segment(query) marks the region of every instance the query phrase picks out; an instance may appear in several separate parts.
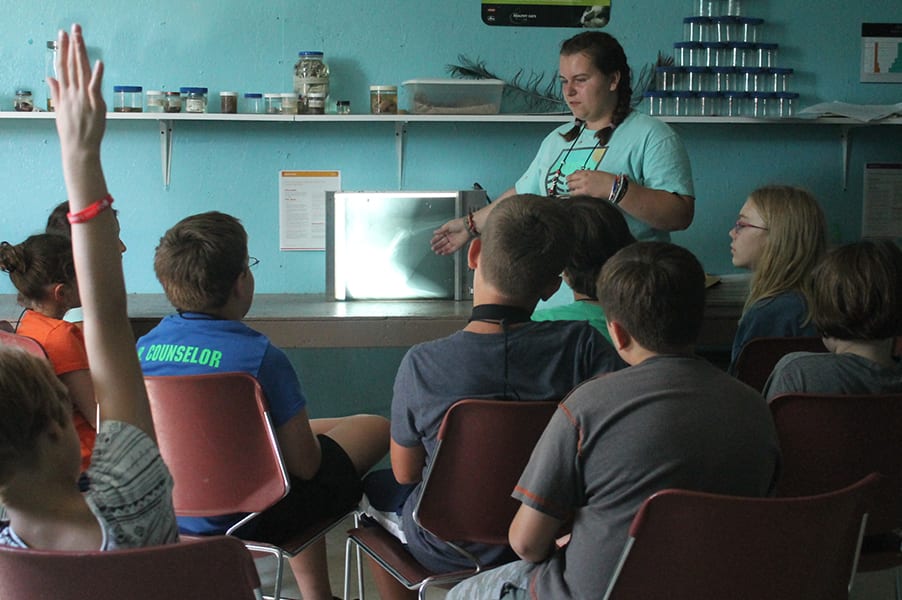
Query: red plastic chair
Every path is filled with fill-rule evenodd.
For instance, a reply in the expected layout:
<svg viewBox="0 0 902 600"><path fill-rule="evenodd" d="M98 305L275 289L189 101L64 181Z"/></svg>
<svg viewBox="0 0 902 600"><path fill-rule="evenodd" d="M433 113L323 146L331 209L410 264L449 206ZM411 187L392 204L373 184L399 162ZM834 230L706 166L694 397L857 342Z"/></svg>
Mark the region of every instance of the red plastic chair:
<svg viewBox="0 0 902 600"><path fill-rule="evenodd" d="M511 494L538 440L557 406L558 402L528 402L466 399L456 402L446 413L438 434L438 442L414 515L417 524L448 544L453 549L473 563L472 568L439 574L423 567L404 547L400 541L380 526L358 527L349 531L348 553L352 543L362 549L408 589L417 590L423 600L428 587L456 583L494 565L485 565L451 540L497 545L508 545L508 527L520 504ZM349 579L346 569L345 597L348 597Z"/></svg>
<svg viewBox="0 0 902 600"><path fill-rule="evenodd" d="M146 376L145 380L160 451L174 479L173 502L177 516L198 517L248 512L246 517L231 527L226 534L241 536L236 533L262 512L282 499L289 491L289 480L270 418L264 393L256 379L245 373L223 373L210 375ZM276 560L274 598L280 598L284 556L295 556L341 522L348 514L317 520L302 530L290 533L290 538L278 545L245 539L247 549L272 555Z"/></svg>
<svg viewBox="0 0 902 600"><path fill-rule="evenodd" d="M851 486L821 495L796 498L747 498L678 490L663 490L647 499L634 517L622 556L605 596L605 600L696 600L700 598L758 600L847 600L867 517L867 505L880 476L873 474Z"/></svg>
<svg viewBox="0 0 902 600"><path fill-rule="evenodd" d="M777 487L777 495L790 497L815 494L847 485L872 472L878 472L884 477L870 514L859 571L873 571L902 566L901 539L891 532L902 528L902 393L875 395L829 395L804 393L778 395L770 403L782 453L782 471ZM881 547L881 539L890 543Z"/></svg>
<svg viewBox="0 0 902 600"><path fill-rule="evenodd" d="M828 352L820 337L763 337L752 339L743 346L734 366L734 371L736 378L757 390L761 393L769 376L780 358L792 352Z"/></svg>
<svg viewBox="0 0 902 600"><path fill-rule="evenodd" d="M7 331L5 328L0 328L0 346L7 346L20 348L33 355L46 359L47 355L43 347L39 342L32 338Z"/></svg>
<svg viewBox="0 0 902 600"><path fill-rule="evenodd" d="M251 555L240 541L229 537L218 536L177 544L114 551L70 552L34 550L0 547L0 598L8 599L99 600L249 600L262 598L259 578Z"/></svg>

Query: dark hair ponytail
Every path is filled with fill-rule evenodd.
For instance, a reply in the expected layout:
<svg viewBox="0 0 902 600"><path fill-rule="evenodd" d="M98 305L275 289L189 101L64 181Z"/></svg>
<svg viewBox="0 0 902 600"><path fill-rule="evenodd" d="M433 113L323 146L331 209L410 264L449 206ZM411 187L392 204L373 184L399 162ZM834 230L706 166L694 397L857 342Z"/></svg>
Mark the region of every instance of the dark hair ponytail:
<svg viewBox="0 0 902 600"><path fill-rule="evenodd" d="M46 294L46 285L61 283L70 283L75 281L75 271L71 243L68 237L55 234L38 234L31 236L20 244L14 246L5 241L0 244L0 270L8 273L21 298L31 302L43 300Z"/></svg>

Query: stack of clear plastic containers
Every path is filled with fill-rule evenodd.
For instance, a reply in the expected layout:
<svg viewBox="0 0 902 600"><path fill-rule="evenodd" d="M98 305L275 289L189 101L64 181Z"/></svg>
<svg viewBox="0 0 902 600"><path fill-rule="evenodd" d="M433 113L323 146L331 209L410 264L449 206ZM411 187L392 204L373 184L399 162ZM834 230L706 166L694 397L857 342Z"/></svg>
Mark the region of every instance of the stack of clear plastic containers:
<svg viewBox="0 0 902 600"><path fill-rule="evenodd" d="M765 41L762 34L764 19L744 15L740 0L693 0L693 15L683 18L683 40L674 43L674 64L656 67L654 88L645 93L648 113L657 116L714 116L776 118L793 116L793 104L798 95L789 90L793 69L777 66L778 44Z"/></svg>

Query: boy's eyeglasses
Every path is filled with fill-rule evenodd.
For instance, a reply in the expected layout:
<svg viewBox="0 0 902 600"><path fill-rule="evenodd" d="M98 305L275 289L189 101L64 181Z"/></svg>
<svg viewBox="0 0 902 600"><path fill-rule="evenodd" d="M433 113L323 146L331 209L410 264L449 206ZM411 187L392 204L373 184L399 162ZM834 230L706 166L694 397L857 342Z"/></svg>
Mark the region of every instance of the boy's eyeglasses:
<svg viewBox="0 0 902 600"><path fill-rule="evenodd" d="M741 232L740 231L745 228L752 228L766 231L770 230L766 227L754 225L740 220L736 222L732 228L735 233Z"/></svg>
<svg viewBox="0 0 902 600"><path fill-rule="evenodd" d="M255 257L249 256L248 259L248 269L252 269L259 264L260 260L259 259Z"/></svg>

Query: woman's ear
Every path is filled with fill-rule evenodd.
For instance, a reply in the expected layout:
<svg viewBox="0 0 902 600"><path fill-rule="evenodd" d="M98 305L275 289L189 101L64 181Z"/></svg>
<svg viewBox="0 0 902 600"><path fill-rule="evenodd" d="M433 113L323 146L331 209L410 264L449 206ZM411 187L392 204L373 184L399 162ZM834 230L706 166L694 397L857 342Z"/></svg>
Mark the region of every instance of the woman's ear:
<svg viewBox="0 0 902 600"><path fill-rule="evenodd" d="M619 85L621 78L621 71L616 71L611 75L610 91L612 92L616 91Z"/></svg>

